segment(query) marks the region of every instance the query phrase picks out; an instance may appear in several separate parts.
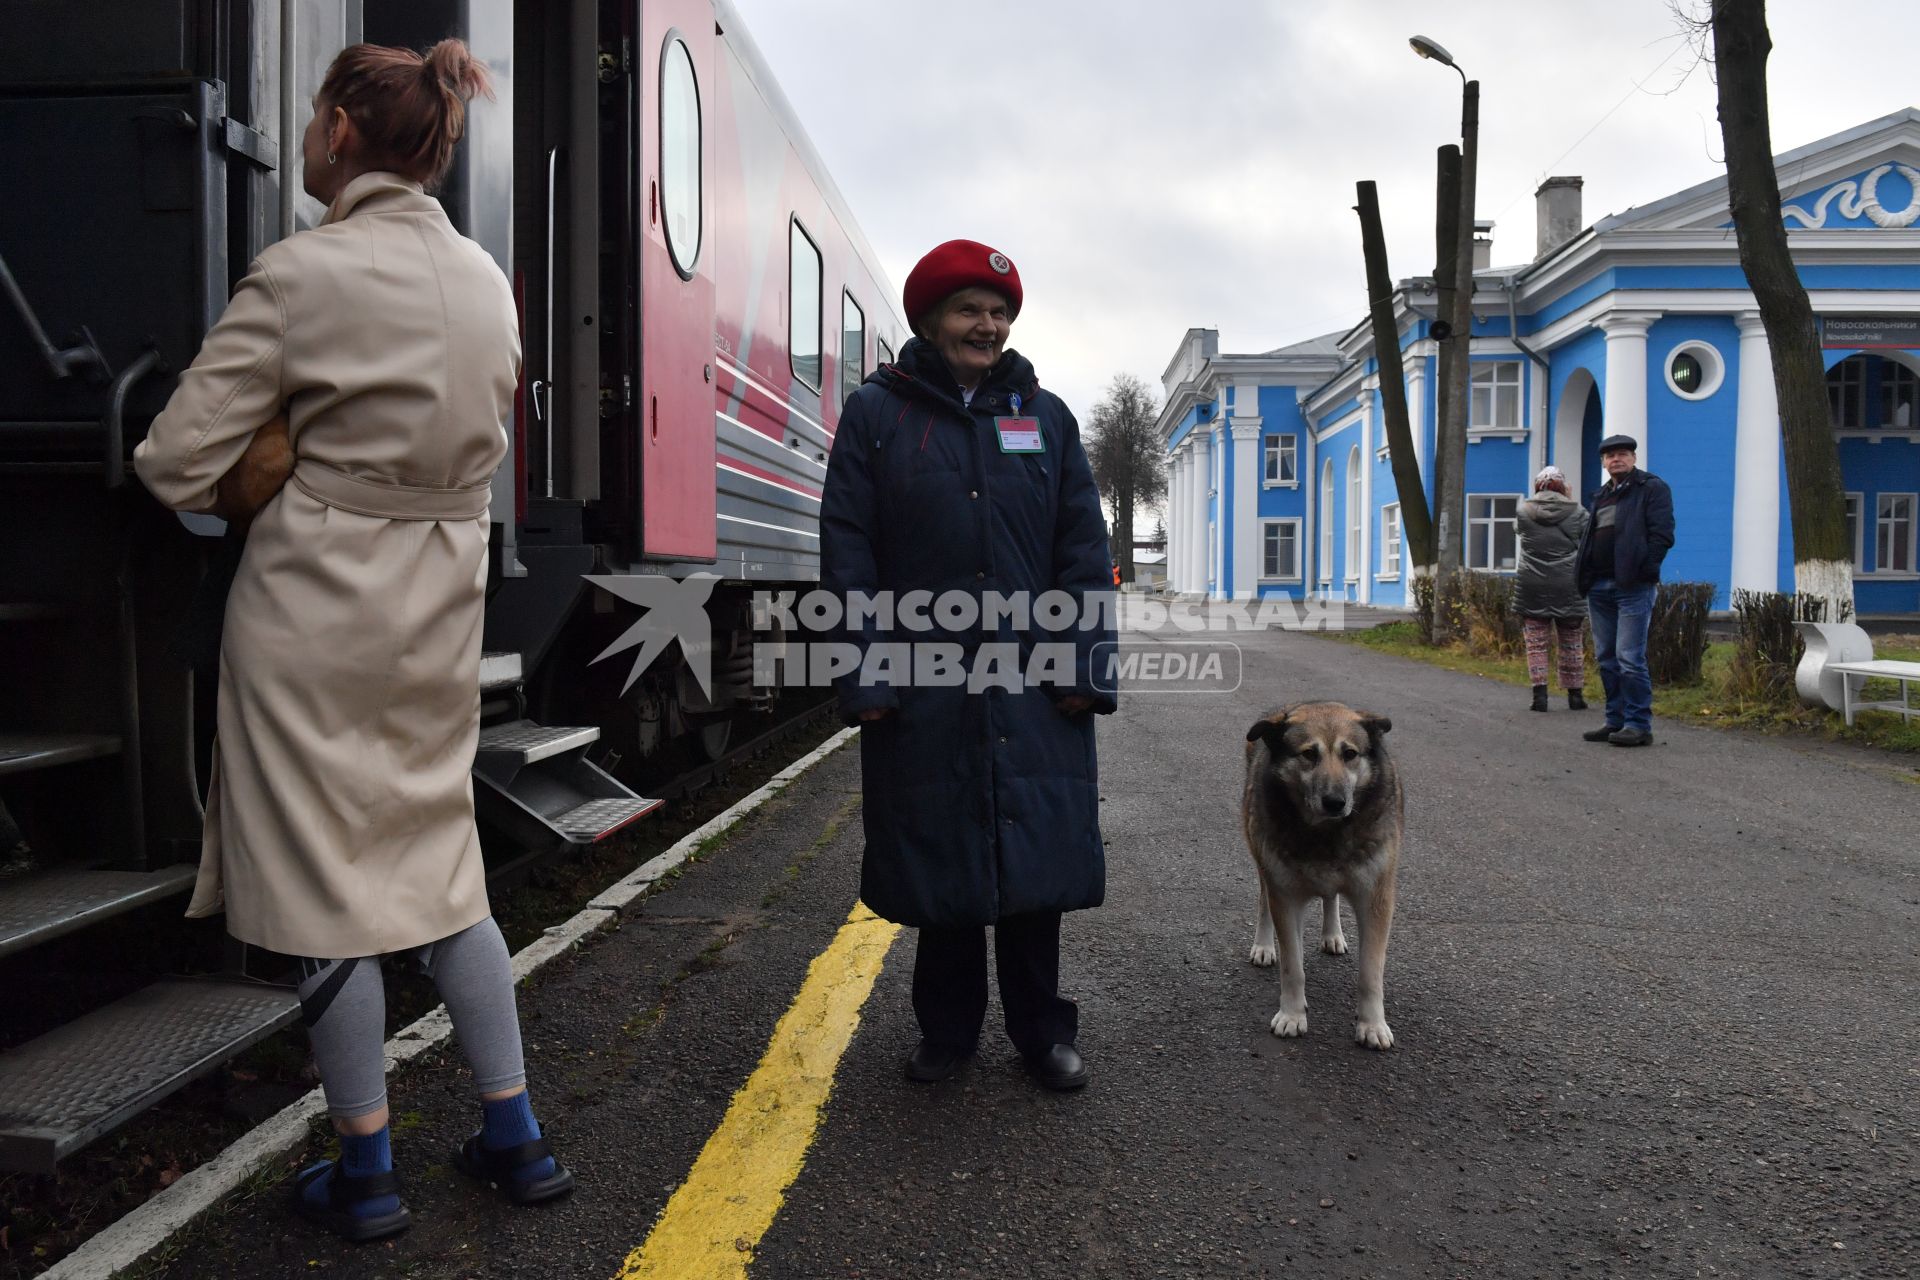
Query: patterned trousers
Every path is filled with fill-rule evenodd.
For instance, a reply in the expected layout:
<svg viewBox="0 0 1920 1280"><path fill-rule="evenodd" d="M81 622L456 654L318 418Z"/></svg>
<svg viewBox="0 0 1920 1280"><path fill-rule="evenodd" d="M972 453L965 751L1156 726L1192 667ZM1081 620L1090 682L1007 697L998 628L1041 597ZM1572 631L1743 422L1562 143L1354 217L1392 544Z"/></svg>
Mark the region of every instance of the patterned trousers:
<svg viewBox="0 0 1920 1280"><path fill-rule="evenodd" d="M1583 688L1584 682L1584 618L1543 618L1525 617L1523 626L1530 683L1541 686L1548 683L1550 646L1557 637L1559 681L1563 689Z"/></svg>

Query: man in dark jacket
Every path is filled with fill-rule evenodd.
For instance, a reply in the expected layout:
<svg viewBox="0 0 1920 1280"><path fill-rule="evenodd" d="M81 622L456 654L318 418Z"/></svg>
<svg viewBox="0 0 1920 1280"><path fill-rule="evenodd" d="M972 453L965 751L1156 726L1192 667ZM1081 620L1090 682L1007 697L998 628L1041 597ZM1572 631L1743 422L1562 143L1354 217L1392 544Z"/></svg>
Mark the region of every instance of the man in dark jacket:
<svg viewBox="0 0 1920 1280"><path fill-rule="evenodd" d="M1582 735L1588 741L1607 741L1619 747L1643 746L1651 743L1651 683L1646 654L1650 620L1663 560L1674 542L1673 495L1665 482L1637 467L1637 440L1627 435L1612 435L1600 442L1600 456L1610 479L1587 503L1591 521L1580 546L1578 584L1588 597L1598 663L1606 696L1605 724Z"/></svg>
<svg viewBox="0 0 1920 1280"><path fill-rule="evenodd" d="M974 1051L988 1001L985 927L991 926L1008 1034L1042 1085L1078 1089L1089 1076L1076 1047L1077 1006L1058 992L1060 914L1100 904L1105 891L1092 714L1115 710L1112 686L1094 666L1113 651L1111 563L1100 501L1073 417L1059 398L1039 386L1031 363L1003 345L1022 299L1018 275L1007 257L973 241L952 241L930 252L907 278L904 303L917 335L849 399L838 424L822 498L822 586L850 603L859 595L895 601L891 620L871 610L849 615L843 638L864 661L837 680L842 718L861 727L864 830L861 899L880 917L919 928L912 997L923 1038L907 1062L907 1076L922 1083L945 1079ZM931 678L930 660L939 648L958 655L963 682ZM889 673L875 659L887 651L902 659Z"/></svg>

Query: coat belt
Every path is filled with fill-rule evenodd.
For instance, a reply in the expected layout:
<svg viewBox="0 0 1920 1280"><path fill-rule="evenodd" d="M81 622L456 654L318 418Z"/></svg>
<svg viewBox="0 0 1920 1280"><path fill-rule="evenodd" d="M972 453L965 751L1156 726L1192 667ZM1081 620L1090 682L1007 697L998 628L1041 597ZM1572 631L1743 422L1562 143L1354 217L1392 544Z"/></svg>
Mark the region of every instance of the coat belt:
<svg viewBox="0 0 1920 1280"><path fill-rule="evenodd" d="M314 459L304 458L297 462L291 479L305 494L330 507L372 517L411 521L475 519L488 514L491 492L490 481L460 486L439 486L357 474Z"/></svg>

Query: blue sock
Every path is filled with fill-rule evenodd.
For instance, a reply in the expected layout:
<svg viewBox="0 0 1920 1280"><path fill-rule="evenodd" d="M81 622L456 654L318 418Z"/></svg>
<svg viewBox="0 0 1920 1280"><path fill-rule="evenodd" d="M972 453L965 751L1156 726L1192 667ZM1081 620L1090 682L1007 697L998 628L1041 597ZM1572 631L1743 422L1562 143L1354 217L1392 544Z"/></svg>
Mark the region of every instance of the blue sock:
<svg viewBox="0 0 1920 1280"><path fill-rule="evenodd" d="M336 1170L351 1176L361 1176L390 1171L392 1167L389 1128L384 1126L375 1133L366 1135L339 1134L340 1159L333 1168L306 1185L301 1194L309 1203L322 1207L330 1205L329 1192ZM388 1214L401 1208L397 1194L386 1194L351 1203L347 1211L356 1217L366 1218Z"/></svg>
<svg viewBox="0 0 1920 1280"><path fill-rule="evenodd" d="M533 1113L528 1092L524 1090L510 1097L483 1102L482 1145L491 1150L501 1150L538 1139L542 1133ZM517 1181L529 1181L552 1176L557 1169L552 1157L543 1157L512 1170L511 1176Z"/></svg>

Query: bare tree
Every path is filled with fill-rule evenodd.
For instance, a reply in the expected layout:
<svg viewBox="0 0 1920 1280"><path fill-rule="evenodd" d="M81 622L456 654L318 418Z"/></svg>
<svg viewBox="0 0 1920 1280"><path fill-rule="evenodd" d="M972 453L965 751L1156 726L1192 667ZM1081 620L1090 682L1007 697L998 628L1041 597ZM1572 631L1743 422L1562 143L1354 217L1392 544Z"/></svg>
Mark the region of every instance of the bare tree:
<svg viewBox="0 0 1920 1280"><path fill-rule="evenodd" d="M1407 405L1398 329L1393 313L1393 293L1375 183L1364 181L1357 183L1357 211L1361 221L1374 350L1380 371L1382 406L1396 492L1402 515L1402 526L1415 576L1429 576L1434 570L1435 547L1434 536Z"/></svg>
<svg viewBox="0 0 1920 1280"><path fill-rule="evenodd" d="M1163 443L1156 429L1158 406L1145 381L1125 372L1114 375L1105 397L1093 409L1086 433L1085 446L1097 486L1113 515L1112 546L1124 580L1133 581L1132 548L1136 515L1164 500L1167 490Z"/></svg>
<svg viewBox="0 0 1920 1280"><path fill-rule="evenodd" d="M1771 46L1763 0L1712 0L1710 19L1695 19L1696 28L1710 21L1717 76L1719 117L1725 149L1730 205L1742 266L1755 297L1767 337L1781 419L1795 564L1795 586L1803 618L1840 620L1852 613L1853 583L1842 476L1831 423L1817 329L1809 300L1790 255L1771 143L1766 68Z"/></svg>

